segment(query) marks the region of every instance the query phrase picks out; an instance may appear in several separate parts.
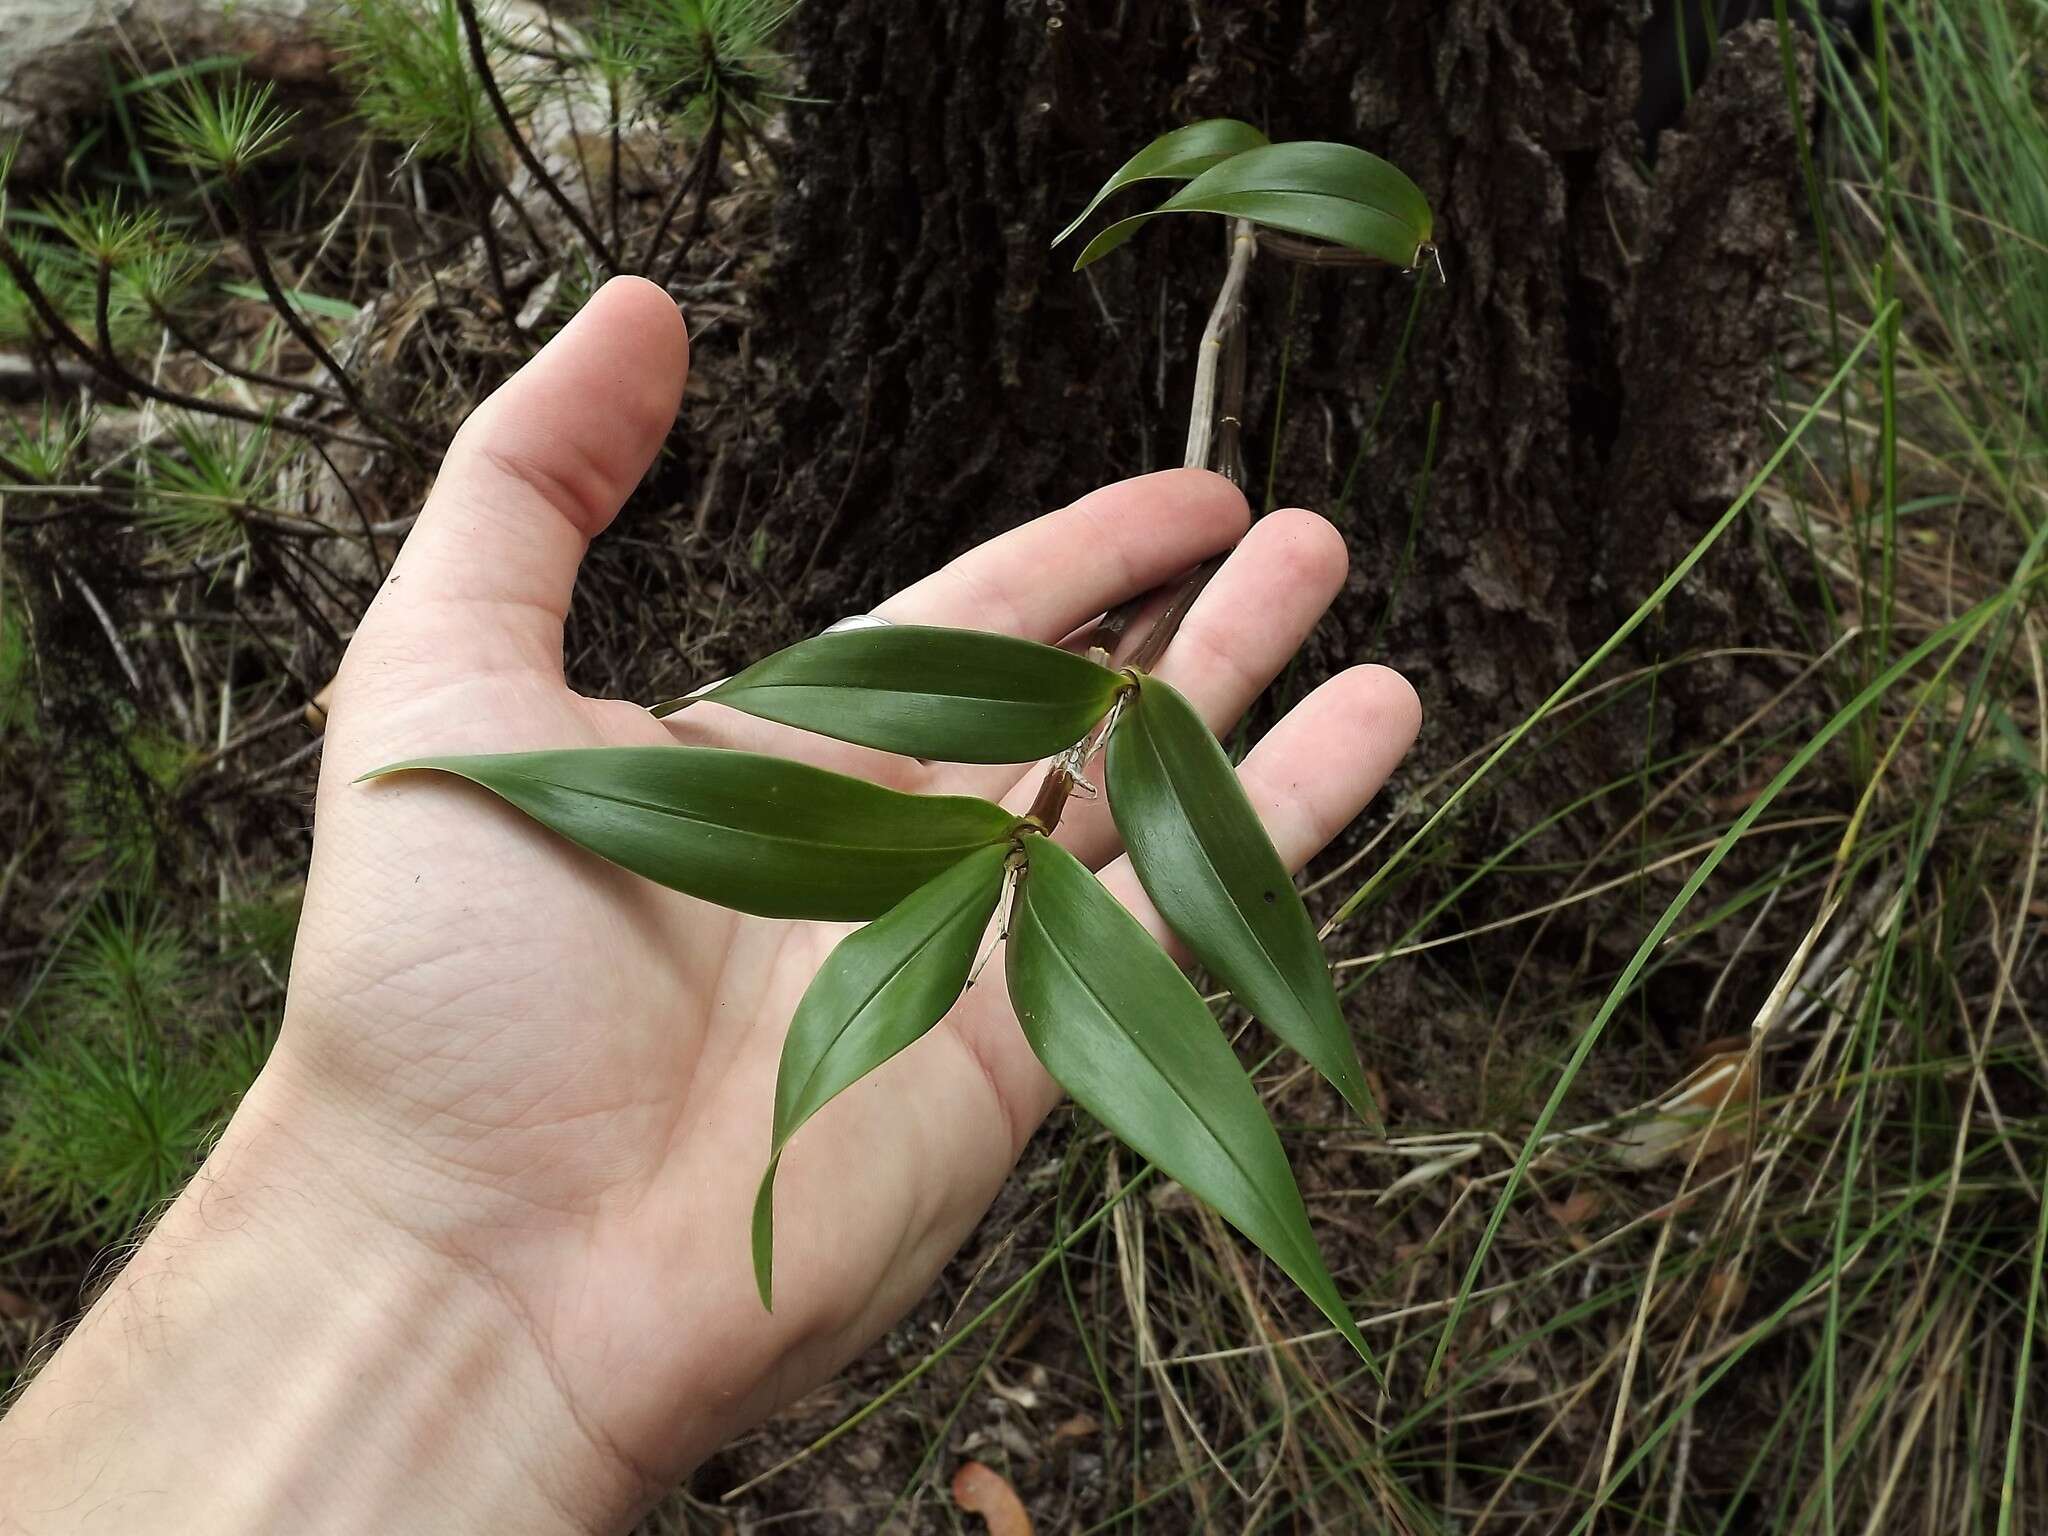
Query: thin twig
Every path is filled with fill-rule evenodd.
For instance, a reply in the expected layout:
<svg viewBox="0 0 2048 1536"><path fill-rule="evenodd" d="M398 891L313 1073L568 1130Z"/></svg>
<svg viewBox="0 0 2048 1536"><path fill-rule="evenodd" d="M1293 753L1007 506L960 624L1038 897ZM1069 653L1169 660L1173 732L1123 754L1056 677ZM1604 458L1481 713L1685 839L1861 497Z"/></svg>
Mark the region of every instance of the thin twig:
<svg viewBox="0 0 2048 1536"><path fill-rule="evenodd" d="M377 582L381 587L388 570L377 548L377 534L352 483L321 445L315 442L310 445L337 482L355 514L364 537L366 553L376 573Z"/></svg>
<svg viewBox="0 0 2048 1536"><path fill-rule="evenodd" d="M10 240L0 232L0 268L4 268L53 340L92 366L96 374L115 389L187 410L262 426L273 426L302 437L322 436L331 441L372 450L385 448L384 442L349 434L316 422L261 412L229 402L211 400L155 384L134 373L115 357L105 357L72 327L50 300Z"/></svg>
<svg viewBox="0 0 2048 1536"><path fill-rule="evenodd" d="M690 224L679 241L661 278L664 288L675 281L687 257L701 236L707 221L709 204L716 182L726 118L722 102L714 95L711 124L701 153L702 167L699 173L696 197Z"/></svg>
<svg viewBox="0 0 2048 1536"><path fill-rule="evenodd" d="M520 309L510 290L502 250L494 223L495 190L487 187L477 200L475 219L485 253L487 270L500 305L503 322L517 344L525 347L527 339L519 320Z"/></svg>
<svg viewBox="0 0 2048 1536"><path fill-rule="evenodd" d="M108 610L93 590L68 563L60 562L59 568L80 594L97 621L114 654L138 699L146 696L147 691L135 662L123 642Z"/></svg>
<svg viewBox="0 0 2048 1536"><path fill-rule="evenodd" d="M258 282L283 324L327 371L351 407L366 425L377 431L417 467L424 467L414 443L368 403L354 380L291 303L275 273L257 229L257 208L245 185L233 179L229 184L244 250L248 256Z"/></svg>
<svg viewBox="0 0 2048 1536"><path fill-rule="evenodd" d="M471 61L500 126L514 150L543 191L569 221L608 275L615 275L622 269L609 247L551 175L521 131L492 71L474 0L455 0L467 39Z"/></svg>
<svg viewBox="0 0 2048 1536"><path fill-rule="evenodd" d="M297 393L338 406L345 406L349 403L340 393L308 380L296 380L239 365L209 349L177 322L168 309L153 307L154 318L182 348L224 375L267 388Z"/></svg>
<svg viewBox="0 0 2048 1536"><path fill-rule="evenodd" d="M643 272L650 270L675 216L709 163L712 140L708 129L659 217L646 245L639 266Z"/></svg>

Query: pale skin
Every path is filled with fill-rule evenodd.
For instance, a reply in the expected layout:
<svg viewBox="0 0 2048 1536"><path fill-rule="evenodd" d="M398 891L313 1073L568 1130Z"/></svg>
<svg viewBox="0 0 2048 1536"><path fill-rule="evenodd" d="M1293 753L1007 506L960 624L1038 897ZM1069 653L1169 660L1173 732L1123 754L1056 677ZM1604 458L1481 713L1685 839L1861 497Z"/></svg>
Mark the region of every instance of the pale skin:
<svg viewBox="0 0 2048 1536"><path fill-rule="evenodd" d="M673 303L654 285L621 278L473 416L455 440L419 522L347 650L327 734L309 884L279 1047L199 1174L0 1425L0 1532L615 1532L717 1446L834 1373L914 1304L973 1228L1059 1093L1031 1054L1005 1001L1000 956L936 1031L820 1113L793 1141L778 1179L776 1308L764 1313L751 1276L747 1222L767 1148L777 1056L795 1003L845 927L743 918L637 880L570 848L473 787L428 774L360 785L361 773L413 755L684 742L772 751L909 789L1030 803L1040 769L918 765L697 706L665 724L630 702L579 697L563 682L562 627L580 559L652 463L680 401L689 344ZM1174 470L1108 486L969 553L876 610L894 621L996 629L1056 644L1114 604L1230 549L1158 670L1226 728L1293 654L1344 581L1344 540L1312 513L1281 511L1250 527L1243 497L1217 476ZM1360 666L1325 681L1254 748L1241 772L1278 848L1298 868L1359 812L1411 744L1420 719L1414 692L1392 671ZM1154 931L1164 931L1120 853L1103 806L1073 803L1059 834Z"/></svg>

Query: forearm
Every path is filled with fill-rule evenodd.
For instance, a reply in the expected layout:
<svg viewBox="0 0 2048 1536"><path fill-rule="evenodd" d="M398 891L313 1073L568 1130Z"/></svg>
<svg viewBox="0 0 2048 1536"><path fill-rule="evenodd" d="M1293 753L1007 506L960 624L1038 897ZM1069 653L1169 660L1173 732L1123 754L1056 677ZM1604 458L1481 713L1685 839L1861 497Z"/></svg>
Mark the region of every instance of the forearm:
<svg viewBox="0 0 2048 1536"><path fill-rule="evenodd" d="M203 1169L0 1425L0 1532L335 1532L413 1530L543 1533L605 1529L631 1512L625 1481L580 1434L533 1341L485 1283L393 1227L349 1191L336 1148L302 1140L280 1095L260 1082Z"/></svg>

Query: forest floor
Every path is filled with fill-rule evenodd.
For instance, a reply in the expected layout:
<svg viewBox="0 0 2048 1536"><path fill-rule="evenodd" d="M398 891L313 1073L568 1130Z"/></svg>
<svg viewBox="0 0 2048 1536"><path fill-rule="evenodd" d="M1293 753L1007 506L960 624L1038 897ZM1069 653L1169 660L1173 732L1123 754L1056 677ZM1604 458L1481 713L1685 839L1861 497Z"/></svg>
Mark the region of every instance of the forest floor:
<svg viewBox="0 0 2048 1536"><path fill-rule="evenodd" d="M1592 654L1543 709L1490 742L1440 732L1306 880L1390 1126L1371 1137L1311 1075L1242 1034L1336 1272L1388 1374L1375 1385L1300 1297L1209 1214L1076 1112L1056 1113L939 1289L846 1373L706 1464L648 1530L978 1530L947 1493L963 1462L985 1463L1016 1488L1041 1530L1742 1531L2027 1530L2048 1494L2048 1438L2031 1408L2047 1233L2048 1047L2044 1047L2048 691L2036 562L2048 511L2048 145L2037 73L2044 7L1903 0L1896 51L1822 53L1829 136L1805 149L1814 216L1779 356L1768 461L1713 533L1775 572L1780 602L1736 631L1644 665ZM150 103L224 76L212 61L160 70L111 51L112 94L76 118L69 158L14 177L0 229L32 279L0 278L0 1390L30 1367L196 1160L260 1062L279 1012L307 855L322 693L459 420L589 293L594 263L501 137L453 33L405 29L398 0L374 0L289 100L301 123L259 184L254 236L150 134ZM587 693L663 700L811 631L823 530L754 517L791 467L772 420L779 365L755 340L789 142L770 109L710 125L703 97L644 99L631 57L526 34L497 51L526 135L603 238L667 283L692 320L693 366L682 431L586 566L568 633L569 680ZM1668 679L1734 657L1752 665L1742 711L1710 741L1666 729ZM263 292L258 253L347 373L352 402ZM1636 761L1588 761L1577 732L1640 717ZM1650 634L1681 570L1630 621ZM748 65L781 86L768 35ZM37 294L83 342L67 352Z"/></svg>

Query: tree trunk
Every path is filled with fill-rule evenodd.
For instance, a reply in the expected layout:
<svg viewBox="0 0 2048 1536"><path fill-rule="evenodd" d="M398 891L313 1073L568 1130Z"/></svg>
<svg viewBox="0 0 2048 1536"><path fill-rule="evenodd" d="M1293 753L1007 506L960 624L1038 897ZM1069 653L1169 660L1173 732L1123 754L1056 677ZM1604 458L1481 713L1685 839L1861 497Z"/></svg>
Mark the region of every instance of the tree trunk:
<svg viewBox="0 0 2048 1536"><path fill-rule="evenodd" d="M1711 76L1647 174L1637 120L1641 7L1616 0L1276 0L1257 6L1211 0L843 0L799 13L808 103L793 111L793 179L768 308L789 373L777 416L788 486L776 518L811 575L800 597L818 620L864 606L962 547L1110 479L1179 461L1197 332L1223 266L1222 219L1164 220L1085 275L1047 241L1118 163L1157 132L1207 115L1245 116L1277 137L1342 139L1381 152L1412 174L1434 203L1447 281L1361 269L1298 271L1265 257L1254 271L1246 449L1256 510L1277 438L1276 501L1338 513L1340 490L1383 386L1417 281L1428 287L1407 362L1343 516L1355 573L1313 656L1318 668L1382 658L1412 674L1436 718L1458 721L1453 756L1523 715L1630 611L1737 491L1756 462L1799 187L1777 41L1766 25L1723 39ZM1755 575L1738 553L1709 565L1651 630L1661 651L1723 635L1730 605L1759 603ZM1434 473L1391 612L1431 403L1443 409ZM1283 343L1291 354L1283 421L1274 408ZM1710 677L1708 705L1732 690Z"/></svg>

